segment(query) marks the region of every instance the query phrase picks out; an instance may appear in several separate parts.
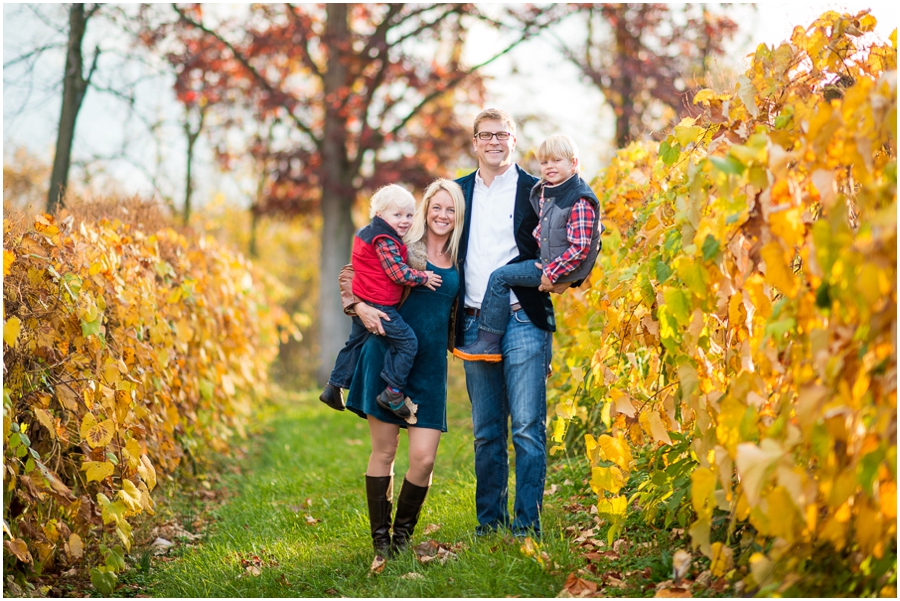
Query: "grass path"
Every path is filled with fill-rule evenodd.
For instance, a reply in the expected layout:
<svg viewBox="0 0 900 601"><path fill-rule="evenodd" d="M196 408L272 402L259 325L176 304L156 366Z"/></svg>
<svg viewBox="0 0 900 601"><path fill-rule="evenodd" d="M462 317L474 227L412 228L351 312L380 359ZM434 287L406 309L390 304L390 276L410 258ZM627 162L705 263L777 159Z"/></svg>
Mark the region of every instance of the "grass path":
<svg viewBox="0 0 900 601"><path fill-rule="evenodd" d="M523 547L522 543L502 534L475 539L473 449L468 400L462 387L461 365L452 361L448 415L449 431L441 440L433 483L412 544L428 539L462 545L457 558L445 563L420 564L411 552L388 563L382 573L369 575L372 551L364 493L364 474L369 451L367 422L348 412L336 413L320 403L312 391L284 399L254 439L238 474L223 470L220 481L228 492L228 501L212 510L214 521L199 545L180 547L168 562L155 562L143 580L143 592L162 597L486 597L555 597L562 589L567 575L585 564L563 535L566 517L561 497L548 497L543 516L545 534L539 548L551 562ZM406 467L406 438L403 434L395 468L397 491ZM429 523L441 526L428 536L422 533Z"/></svg>

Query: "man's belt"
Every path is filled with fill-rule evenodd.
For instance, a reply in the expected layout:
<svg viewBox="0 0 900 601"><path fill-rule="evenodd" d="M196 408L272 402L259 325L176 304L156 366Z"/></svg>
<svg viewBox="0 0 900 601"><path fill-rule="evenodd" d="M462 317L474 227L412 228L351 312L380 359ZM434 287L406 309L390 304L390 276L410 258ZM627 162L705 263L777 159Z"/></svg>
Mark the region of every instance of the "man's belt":
<svg viewBox="0 0 900 601"><path fill-rule="evenodd" d="M476 317L476 318L480 316L481 310L475 308L465 307L464 311L466 315ZM521 304L517 302L510 305L510 309L512 313L514 313L522 309Z"/></svg>

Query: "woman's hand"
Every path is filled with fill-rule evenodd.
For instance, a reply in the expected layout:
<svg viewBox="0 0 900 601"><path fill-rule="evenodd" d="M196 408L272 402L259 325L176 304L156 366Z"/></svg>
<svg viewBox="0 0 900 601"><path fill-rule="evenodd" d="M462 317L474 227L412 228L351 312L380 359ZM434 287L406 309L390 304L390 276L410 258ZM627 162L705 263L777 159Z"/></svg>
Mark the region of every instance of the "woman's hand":
<svg viewBox="0 0 900 601"><path fill-rule="evenodd" d="M432 290L436 290L440 286L442 282L442 277L432 271L425 271L428 277L428 279L424 286Z"/></svg>
<svg viewBox="0 0 900 601"><path fill-rule="evenodd" d="M389 317L382 311L362 302L358 302L354 307L355 311L365 327L371 333L383 336L385 334L381 320L391 321Z"/></svg>

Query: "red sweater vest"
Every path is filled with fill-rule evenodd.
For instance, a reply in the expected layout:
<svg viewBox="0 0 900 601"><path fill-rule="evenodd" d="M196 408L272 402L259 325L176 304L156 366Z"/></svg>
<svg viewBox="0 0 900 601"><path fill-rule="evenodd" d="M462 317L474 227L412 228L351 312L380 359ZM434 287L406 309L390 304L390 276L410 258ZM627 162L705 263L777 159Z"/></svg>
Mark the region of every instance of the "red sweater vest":
<svg viewBox="0 0 900 601"><path fill-rule="evenodd" d="M404 286L396 283L391 280L382 267L375 250L375 242L382 238L390 238L397 244L403 261L407 261L407 248L395 231L379 217L374 217L371 224L360 229L354 237L351 259L354 270L354 277L352 281L352 290L355 295L366 301L377 304L390 306L397 305L401 299Z"/></svg>

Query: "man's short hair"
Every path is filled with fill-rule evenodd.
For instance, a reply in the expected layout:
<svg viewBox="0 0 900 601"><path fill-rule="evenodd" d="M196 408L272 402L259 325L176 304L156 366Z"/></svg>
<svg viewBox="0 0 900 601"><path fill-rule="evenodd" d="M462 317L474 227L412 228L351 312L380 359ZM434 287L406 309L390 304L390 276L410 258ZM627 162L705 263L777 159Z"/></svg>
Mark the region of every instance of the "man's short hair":
<svg viewBox="0 0 900 601"><path fill-rule="evenodd" d="M510 133L515 134L516 132L516 126L514 121L511 116L502 110L494 108L489 108L484 110L476 116L473 128L473 137L479 133L479 124L485 120L497 120L505 123L508 128Z"/></svg>
<svg viewBox="0 0 900 601"><path fill-rule="evenodd" d="M567 135L557 134L549 137L542 142L536 154L539 161L554 159L567 159L571 161L578 158L578 149L575 143Z"/></svg>
<svg viewBox="0 0 900 601"><path fill-rule="evenodd" d="M370 218L376 217L376 213L385 212L389 207L396 206L400 208L408 209L410 213L414 212L416 203L413 195L403 187L395 184L389 184L378 189L372 197L370 203Z"/></svg>

